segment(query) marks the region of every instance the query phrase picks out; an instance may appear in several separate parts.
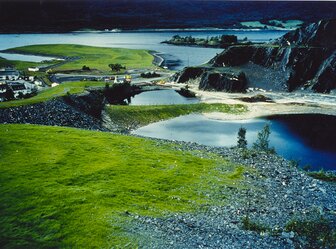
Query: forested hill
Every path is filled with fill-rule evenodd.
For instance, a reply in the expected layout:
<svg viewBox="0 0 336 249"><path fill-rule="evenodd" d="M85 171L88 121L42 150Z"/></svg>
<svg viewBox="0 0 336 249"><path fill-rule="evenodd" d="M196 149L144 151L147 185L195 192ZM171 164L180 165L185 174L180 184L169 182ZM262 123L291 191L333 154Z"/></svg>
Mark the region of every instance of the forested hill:
<svg viewBox="0 0 336 249"><path fill-rule="evenodd" d="M225 1L213 0L207 1L189 0L86 0L0 0L0 32L57 32L77 30L86 28L99 29L107 29L120 28L127 29L150 28L169 28L230 27L242 21L277 19L299 19L308 22L334 17L333 9L336 9L336 2L298 2L288 1L284 2L264 1Z"/></svg>

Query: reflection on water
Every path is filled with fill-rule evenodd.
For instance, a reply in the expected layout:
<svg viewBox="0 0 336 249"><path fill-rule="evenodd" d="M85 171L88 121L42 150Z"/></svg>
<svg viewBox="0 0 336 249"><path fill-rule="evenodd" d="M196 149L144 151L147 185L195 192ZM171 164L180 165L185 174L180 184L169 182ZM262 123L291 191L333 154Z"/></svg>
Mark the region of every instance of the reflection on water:
<svg viewBox="0 0 336 249"><path fill-rule="evenodd" d="M237 139L237 133L240 127L246 128L247 132L246 136L250 147L257 138L257 133L263 128L266 123L270 123L271 127L270 144L275 147L277 153L288 159L298 160L301 166L310 165L315 169L322 168L336 170L336 134L333 129L336 127L336 117L332 116L318 115L291 115L275 116L267 118L247 120L229 121L211 120L202 115L188 115L165 121L151 124L134 131L134 134L151 137L182 141L196 142L202 144L213 146L235 146Z"/></svg>
<svg viewBox="0 0 336 249"><path fill-rule="evenodd" d="M179 104L187 104L196 103L200 101L196 98L188 98L184 97L179 94L174 90L168 89L170 90L159 90L143 92L132 97L130 101L130 105L160 105Z"/></svg>

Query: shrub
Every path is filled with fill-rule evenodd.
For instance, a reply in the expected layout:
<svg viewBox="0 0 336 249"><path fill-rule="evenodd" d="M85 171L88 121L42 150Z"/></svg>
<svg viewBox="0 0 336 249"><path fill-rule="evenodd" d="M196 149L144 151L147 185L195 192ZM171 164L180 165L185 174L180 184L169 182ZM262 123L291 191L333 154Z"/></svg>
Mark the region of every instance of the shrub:
<svg viewBox="0 0 336 249"><path fill-rule="evenodd" d="M147 73L142 73L139 75L143 78L151 78L160 77L161 75L155 72L145 72Z"/></svg>
<svg viewBox="0 0 336 249"><path fill-rule="evenodd" d="M237 143L238 148L246 149L247 147L246 133L246 129L242 127L241 127L238 132Z"/></svg>
<svg viewBox="0 0 336 249"><path fill-rule="evenodd" d="M89 67L85 65L82 67L83 72L84 71L90 71L90 67Z"/></svg>
<svg viewBox="0 0 336 249"><path fill-rule="evenodd" d="M286 224L285 229L287 231L292 231L296 233L300 236L305 237L308 243L308 248L336 248L336 229L332 226L332 222L326 219L320 215L312 215L305 217L297 218L293 219Z"/></svg>
<svg viewBox="0 0 336 249"><path fill-rule="evenodd" d="M264 225L253 221L247 216L244 216L244 218L242 220L243 229L245 230L254 231L260 233L270 231L270 229Z"/></svg>
<svg viewBox="0 0 336 249"><path fill-rule="evenodd" d="M266 124L262 130L258 133L257 141L253 144L253 149L260 151L263 151L271 153L275 153L275 149L269 147L269 137L271 133L269 124Z"/></svg>
<svg viewBox="0 0 336 249"><path fill-rule="evenodd" d="M112 69L110 70L118 72L122 69L126 69L126 67L121 65L122 64L116 63L115 64L111 64L107 65Z"/></svg>
<svg viewBox="0 0 336 249"><path fill-rule="evenodd" d="M319 171L309 171L307 174L312 177L320 180L332 182L336 182L336 172L329 171L325 171L322 169Z"/></svg>

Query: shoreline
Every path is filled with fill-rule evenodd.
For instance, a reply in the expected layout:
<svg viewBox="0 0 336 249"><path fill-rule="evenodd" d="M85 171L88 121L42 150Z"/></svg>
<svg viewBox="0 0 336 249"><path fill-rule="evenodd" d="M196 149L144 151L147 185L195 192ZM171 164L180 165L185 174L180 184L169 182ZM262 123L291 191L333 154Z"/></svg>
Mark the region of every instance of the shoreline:
<svg viewBox="0 0 336 249"><path fill-rule="evenodd" d="M165 60L162 55L161 57L160 54L162 54L162 53L154 51L149 51L149 52L154 58L152 63L156 66L161 67L162 67L162 66L165 61Z"/></svg>
<svg viewBox="0 0 336 249"><path fill-rule="evenodd" d="M189 85L191 91L195 92L200 101L204 103L213 103L236 104L242 104L246 106L248 111L240 114L231 114L212 112L214 113L205 113L204 115L209 118L217 120L242 120L274 115L289 114L323 114L336 116L336 95L311 93L298 93L268 92L238 93L213 92L198 90L197 86ZM242 101L236 98L245 97L250 97L258 94L261 94L271 98L274 102L273 103L267 102L257 102L251 103ZM182 87L182 84L172 84L173 87Z"/></svg>

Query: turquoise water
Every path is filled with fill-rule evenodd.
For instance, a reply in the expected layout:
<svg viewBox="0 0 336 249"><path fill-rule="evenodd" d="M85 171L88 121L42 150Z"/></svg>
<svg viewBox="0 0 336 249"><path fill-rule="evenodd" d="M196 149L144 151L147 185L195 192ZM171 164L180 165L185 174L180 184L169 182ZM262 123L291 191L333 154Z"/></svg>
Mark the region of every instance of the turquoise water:
<svg viewBox="0 0 336 249"><path fill-rule="evenodd" d="M250 147L256 140L258 132L268 123L271 125L270 145L274 147L277 153L290 160L295 160L302 166L310 165L313 169L317 170L321 168L327 169L336 170L336 136L334 129L336 126L336 116L331 116L314 114L294 115L281 115L255 119L232 121L227 121L213 120L201 115L192 115L182 116L177 118L148 125L133 132L138 135L172 140L194 142L211 146L235 146L237 141L237 134L240 127L247 128L246 138Z"/></svg>
<svg viewBox="0 0 336 249"><path fill-rule="evenodd" d="M120 32L100 33L90 32L86 33L82 32L76 32L60 34L0 34L0 50L21 46L37 44L76 44L96 46L107 47L115 47L137 49L143 49L154 50L165 54L169 54L172 60L179 61L179 65L174 66L170 69L180 69L186 66L190 66L203 64L222 51L222 49L189 47L182 47L165 44L161 44L162 41L170 39L173 35L178 34L182 36L190 35L196 37L208 37L226 34L235 34L242 40L245 36L252 41L259 42L267 41L271 39L276 39L285 33L285 31L269 31L265 30L255 31L224 31L204 30L202 31L176 31L134 32Z"/></svg>

